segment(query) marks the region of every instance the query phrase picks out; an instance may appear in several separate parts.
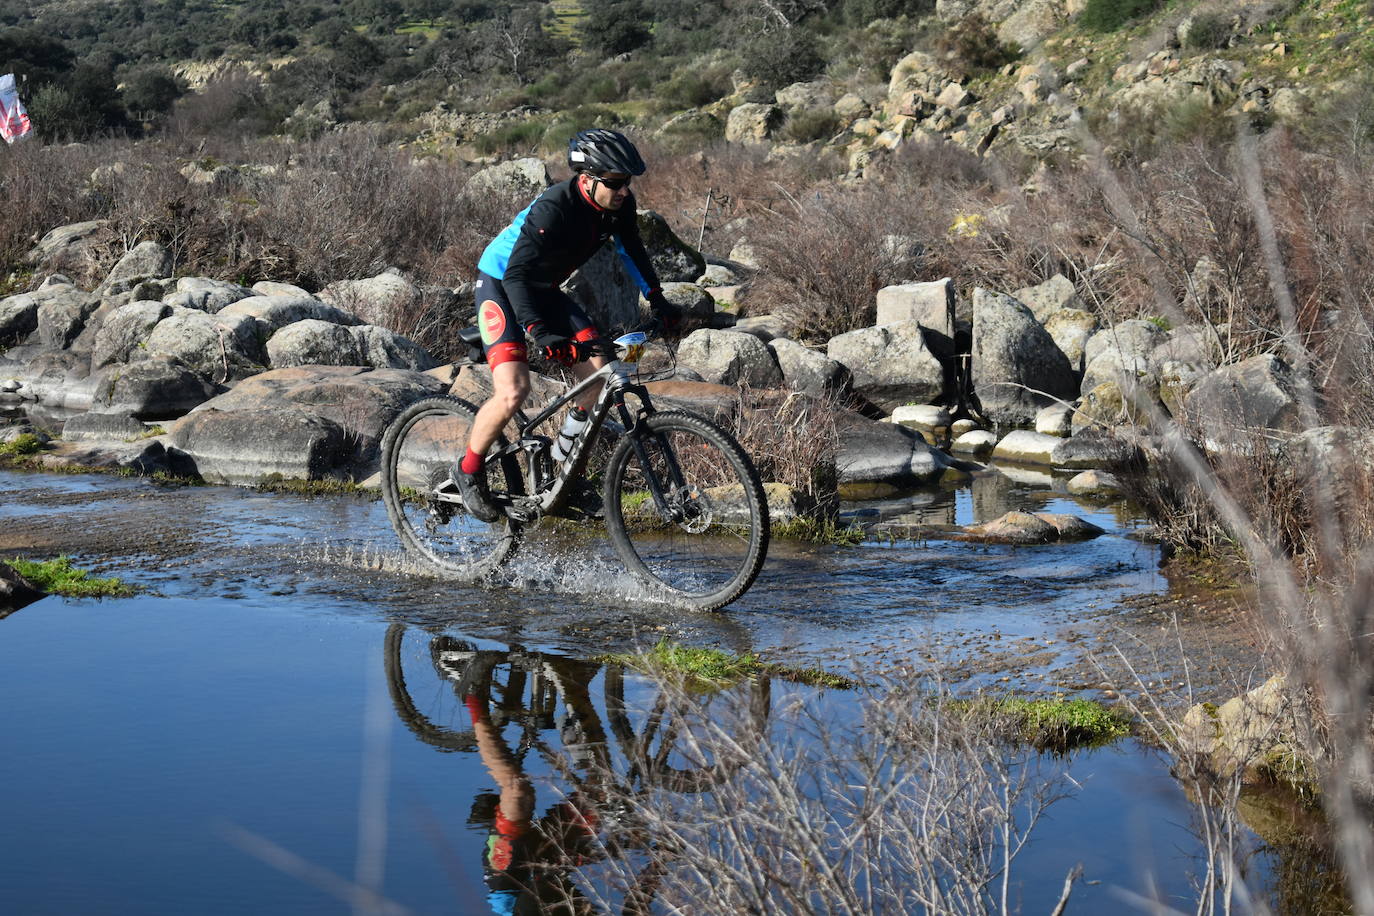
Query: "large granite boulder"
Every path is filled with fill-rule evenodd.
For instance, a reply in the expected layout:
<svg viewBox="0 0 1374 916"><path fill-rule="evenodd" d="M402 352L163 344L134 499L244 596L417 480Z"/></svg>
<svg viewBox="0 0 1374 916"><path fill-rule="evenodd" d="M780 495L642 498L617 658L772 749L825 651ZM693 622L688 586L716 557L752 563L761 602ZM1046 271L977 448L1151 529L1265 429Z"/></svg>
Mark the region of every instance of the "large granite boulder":
<svg viewBox="0 0 1374 916"><path fill-rule="evenodd" d="M288 325L309 319L349 326L361 323L355 315L335 305L330 304L308 294L261 294L239 300L221 309L216 316L223 319L238 318L250 318L256 323L264 340Z"/></svg>
<svg viewBox="0 0 1374 916"><path fill-rule="evenodd" d="M1015 291L1012 296L1024 305L1043 323L1054 313L1062 309L1082 309L1082 304L1072 282L1062 274L1058 274L1043 283Z"/></svg>
<svg viewBox="0 0 1374 916"><path fill-rule="evenodd" d="M690 334L680 345L677 356L679 363L697 372L708 383L727 385L747 384L755 388L777 387L782 384L783 376L772 354L764 343L753 335L727 330L701 329Z"/></svg>
<svg viewBox="0 0 1374 916"><path fill-rule="evenodd" d="M118 307L105 316L96 334L91 353L91 365L94 370L113 364L128 362L142 352L142 347L151 331L159 322L173 313L173 307L165 303L156 301L136 301Z"/></svg>
<svg viewBox="0 0 1374 916"><path fill-rule="evenodd" d="M126 364L108 366L93 374L92 410L108 413L123 413L142 420L165 420L179 417L212 398L218 387L178 360L165 357L151 357Z"/></svg>
<svg viewBox="0 0 1374 916"><path fill-rule="evenodd" d="M251 289L229 282L200 277L182 277L177 280L174 292L167 293L162 300L167 304L178 307L196 309L215 314L226 306L238 301L255 295Z"/></svg>
<svg viewBox="0 0 1374 916"><path fill-rule="evenodd" d="M387 425L408 404L421 397L443 393L447 385L431 375L403 370L372 370L355 367L309 366L268 371L246 380L179 420L169 431L171 442L194 462L198 473L207 480L247 484L272 473L296 479L316 479L329 476L361 479L376 471L380 439Z"/></svg>
<svg viewBox="0 0 1374 916"><path fill-rule="evenodd" d="M838 362L793 340L779 337L769 340L766 345L776 361L782 375L783 383L786 387L799 391L814 393L828 392L842 394L849 390L851 378L849 370Z"/></svg>
<svg viewBox="0 0 1374 916"><path fill-rule="evenodd" d="M1087 392L1103 382L1136 379L1153 375L1157 365L1154 354L1157 347L1167 339L1167 333L1155 322L1134 318L1099 330L1087 340L1084 350L1084 372L1081 389Z"/></svg>
<svg viewBox="0 0 1374 916"><path fill-rule="evenodd" d="M637 214L637 223L641 238L655 270L663 283L675 282L694 283L705 271L706 263L704 256L677 236L664 217L652 210L639 210Z"/></svg>
<svg viewBox="0 0 1374 916"><path fill-rule="evenodd" d="M901 426L873 421L851 411L838 411L836 416L839 439L837 466L840 496L845 499L869 499L886 497L937 481L952 464L948 456L928 445L919 433Z"/></svg>
<svg viewBox="0 0 1374 916"><path fill-rule="evenodd" d="M683 311L685 317L694 321L703 322L710 319L715 314L715 300L704 288L694 283L682 282L665 282L662 287L665 298Z"/></svg>
<svg viewBox="0 0 1374 916"><path fill-rule="evenodd" d="M1053 341L1065 355L1074 369L1080 372L1084 369L1085 348L1088 341L1099 328L1098 319L1089 312L1075 308L1066 308L1051 312L1042 323Z"/></svg>
<svg viewBox="0 0 1374 916"><path fill-rule="evenodd" d="M424 295L420 288L398 272L387 271L373 277L357 280L341 280L329 284L318 294L320 300L356 317L363 323L389 327L396 326L396 318L412 314L421 304Z"/></svg>
<svg viewBox="0 0 1374 916"><path fill-rule="evenodd" d="M89 275L96 269L100 261L100 251L112 241L108 220L92 220L57 227L47 232L25 256L25 262L43 271L58 271L80 277Z"/></svg>
<svg viewBox="0 0 1374 916"><path fill-rule="evenodd" d="M943 394L945 374L940 362L927 345L920 324L914 321L903 322L857 330L833 337L827 345L827 355L850 370L854 391L886 412L907 403L931 403Z"/></svg>
<svg viewBox="0 0 1374 916"><path fill-rule="evenodd" d="M266 346L269 364L274 368L310 365L359 366L362 362L358 342L348 327L315 319L307 319L284 326L268 340Z"/></svg>
<svg viewBox="0 0 1374 916"><path fill-rule="evenodd" d="M1069 469L1105 469L1118 468L1141 458L1143 454L1139 446L1132 442L1101 429L1087 429L1061 442L1054 449L1051 457L1054 467Z"/></svg>
<svg viewBox="0 0 1374 916"><path fill-rule="evenodd" d="M1073 400L1078 394L1077 378L1067 358L1029 309L1012 297L977 288L973 295L973 331L972 382L984 415L999 424L1023 425L1033 422L1037 412L1057 400Z"/></svg>
<svg viewBox="0 0 1374 916"><path fill-rule="evenodd" d="M441 364L417 343L386 328L373 325L360 325L347 329L355 340L362 365L380 368L408 369L425 372Z"/></svg>
<svg viewBox="0 0 1374 916"><path fill-rule="evenodd" d="M35 342L47 347L61 349L68 348L84 329L87 321L100 305L99 298L70 284L57 283L43 286L34 292L11 298L23 300L26 295L36 306Z"/></svg>
<svg viewBox="0 0 1374 916"><path fill-rule="evenodd" d="M37 329L38 313L38 302L28 293L0 299L0 347L11 346L25 339Z"/></svg>
<svg viewBox="0 0 1374 916"><path fill-rule="evenodd" d="M1205 429L1209 442L1224 443L1232 439L1245 439L1251 431L1275 429L1294 431L1301 429L1301 422L1297 380L1288 364L1274 354L1263 354L1216 370L1204 377L1182 402L1187 416Z"/></svg>
<svg viewBox="0 0 1374 916"><path fill-rule="evenodd" d="M97 291L101 294L121 292L130 289L137 283L145 279L170 277L173 269L173 259L170 251L158 243L150 240L141 242L125 253L107 275Z"/></svg>
<svg viewBox="0 0 1374 916"><path fill-rule="evenodd" d="M935 281L903 284L885 287L879 290L876 297L876 325L881 326L903 321L915 321L923 326L952 338L955 330L955 294L953 282L949 277Z"/></svg>
<svg viewBox="0 0 1374 916"><path fill-rule="evenodd" d="M228 308L214 315L194 309L173 309L172 314L160 321L147 336L143 348L148 356L166 356L180 361L205 378L221 383L229 382L256 374L266 365L267 357L258 323L247 316L226 314Z"/></svg>
<svg viewBox="0 0 1374 916"><path fill-rule="evenodd" d="M469 178L463 189L466 194L484 197L496 193L518 198L527 198L531 201L544 191L552 182L544 161L533 156L499 163L483 169Z"/></svg>
<svg viewBox="0 0 1374 916"><path fill-rule="evenodd" d="M727 142L738 143L753 143L768 140L783 121L783 110L775 105L763 103L745 103L732 109L727 118L725 136Z"/></svg>

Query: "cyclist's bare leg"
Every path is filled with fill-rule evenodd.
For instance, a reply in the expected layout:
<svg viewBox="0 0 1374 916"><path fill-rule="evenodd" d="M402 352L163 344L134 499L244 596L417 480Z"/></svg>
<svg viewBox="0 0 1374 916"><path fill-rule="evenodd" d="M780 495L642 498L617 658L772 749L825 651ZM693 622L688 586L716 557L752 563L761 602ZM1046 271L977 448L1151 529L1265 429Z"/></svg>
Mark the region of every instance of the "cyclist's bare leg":
<svg viewBox="0 0 1374 916"><path fill-rule="evenodd" d="M513 360L500 363L492 369L494 393L478 410L469 435L468 448L480 455L485 455L503 429L523 403L530 390L530 371L527 363Z"/></svg>
<svg viewBox="0 0 1374 916"><path fill-rule="evenodd" d="M595 356L576 364L571 369L579 382L585 379L596 371L608 364L609 360L602 356ZM590 411L600 394L595 385L575 398L575 403L584 410Z"/></svg>

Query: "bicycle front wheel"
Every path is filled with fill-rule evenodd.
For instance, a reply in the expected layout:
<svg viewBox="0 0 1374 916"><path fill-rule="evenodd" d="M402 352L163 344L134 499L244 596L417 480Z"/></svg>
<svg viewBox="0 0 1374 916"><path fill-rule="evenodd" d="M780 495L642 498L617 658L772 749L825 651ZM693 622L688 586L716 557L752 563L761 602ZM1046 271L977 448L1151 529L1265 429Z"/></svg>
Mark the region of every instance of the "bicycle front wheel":
<svg viewBox="0 0 1374 916"><path fill-rule="evenodd" d="M652 586L666 590L669 599L700 610L714 610L732 602L747 590L758 574L766 554L770 531L767 505L759 475L739 445L725 431L699 416L674 411L654 414L622 439L608 461L604 495L606 522L612 544L629 569Z"/></svg>
<svg viewBox="0 0 1374 916"><path fill-rule="evenodd" d="M469 515L448 476L451 463L464 454L476 407L456 397L439 396L417 401L400 414L387 430L382 443L382 493L388 516L405 549L442 573L466 579L476 579L492 573L516 548L520 530L507 518L488 524ZM488 485L494 495L518 491L520 484L519 468L511 461L487 465Z"/></svg>

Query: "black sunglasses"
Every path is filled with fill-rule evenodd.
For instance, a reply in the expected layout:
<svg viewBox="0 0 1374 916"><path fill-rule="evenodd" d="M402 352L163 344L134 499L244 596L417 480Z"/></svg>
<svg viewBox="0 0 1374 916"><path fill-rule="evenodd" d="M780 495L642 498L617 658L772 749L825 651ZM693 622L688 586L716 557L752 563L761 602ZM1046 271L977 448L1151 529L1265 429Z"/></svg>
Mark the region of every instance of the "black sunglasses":
<svg viewBox="0 0 1374 916"><path fill-rule="evenodd" d="M612 191L617 191L626 187L631 183L632 179L628 177L624 178L616 178L612 179L593 176L592 180L602 185Z"/></svg>

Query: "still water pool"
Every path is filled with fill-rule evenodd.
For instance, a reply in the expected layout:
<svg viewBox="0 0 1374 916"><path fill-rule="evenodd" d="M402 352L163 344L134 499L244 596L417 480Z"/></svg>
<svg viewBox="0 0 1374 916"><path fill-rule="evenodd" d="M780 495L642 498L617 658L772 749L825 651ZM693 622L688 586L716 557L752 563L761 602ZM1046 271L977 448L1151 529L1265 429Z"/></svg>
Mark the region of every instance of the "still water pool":
<svg viewBox="0 0 1374 916"><path fill-rule="evenodd" d="M353 882L378 889L387 912L503 913L501 841L512 817L545 820L578 790L554 760L602 758L627 779L636 771L635 742L657 688L596 661L598 654L672 639L854 671L882 658L929 657L968 666L977 681L1030 685L1065 662L1064 635L1088 609L1109 609L1123 597L1165 590L1154 550L1124 537L1135 522L1118 509L1075 503L1052 491L1004 484L861 508L884 517L981 521L1014 507L1074 511L1109 529L1097 542L1024 550L893 539L840 550L778 544L756 588L723 614L694 615L636 602L632 584L612 564L551 540L526 555L508 588L468 590L416 575L396 559L380 506L370 501L301 499L216 487L166 489L144 482L0 473L0 531L16 532L149 589L137 598L99 601L44 600L0 620L0 811L0 913L340 912ZM1024 912L1050 912L1071 866L1085 866L1069 912L1129 912L1122 890L1188 905L1199 845L1188 826L1192 809L1162 757L1132 741L1065 760L1077 788L1051 808L1016 866L1013 899ZM857 702L844 692L773 684L763 711L776 724L787 697L842 720ZM520 805L507 809L500 789L519 787ZM475 659L486 659L493 681L473 676ZM1262 854L1252 865L1262 884L1271 862Z"/></svg>

